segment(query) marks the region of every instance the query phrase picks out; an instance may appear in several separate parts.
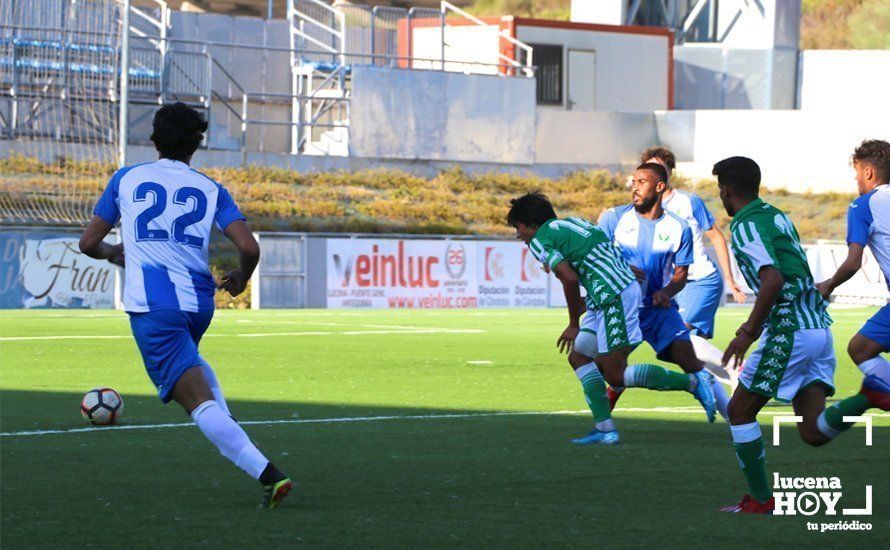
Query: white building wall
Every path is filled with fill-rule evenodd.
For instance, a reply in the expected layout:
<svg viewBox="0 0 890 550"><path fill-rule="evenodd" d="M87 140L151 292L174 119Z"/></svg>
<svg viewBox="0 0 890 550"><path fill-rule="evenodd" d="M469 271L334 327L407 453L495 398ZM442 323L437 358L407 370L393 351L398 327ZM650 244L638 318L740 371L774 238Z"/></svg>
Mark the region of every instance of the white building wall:
<svg viewBox="0 0 890 550"><path fill-rule="evenodd" d="M890 110L876 111L866 116L846 108L829 111L757 110L670 111L655 114L658 141L678 151L678 172L691 178L709 178L714 163L728 156L740 155L752 158L761 166L764 186L799 192L852 192L855 188L850 160L854 148L865 139L882 139L890 141Z"/></svg>
<svg viewBox="0 0 890 550"><path fill-rule="evenodd" d="M890 50L809 50L801 52L800 58L799 107L802 110L814 110L823 111L840 109L884 113L890 111L887 102L890 95Z"/></svg>
<svg viewBox="0 0 890 550"><path fill-rule="evenodd" d="M567 84L569 77L567 63L569 49L596 51L595 96L595 110L600 111L650 111L668 108L669 73L671 69L669 63L671 43L667 36L516 25L516 39L528 44L564 45L563 94L564 101L568 90ZM563 108L557 106L548 108Z"/></svg>

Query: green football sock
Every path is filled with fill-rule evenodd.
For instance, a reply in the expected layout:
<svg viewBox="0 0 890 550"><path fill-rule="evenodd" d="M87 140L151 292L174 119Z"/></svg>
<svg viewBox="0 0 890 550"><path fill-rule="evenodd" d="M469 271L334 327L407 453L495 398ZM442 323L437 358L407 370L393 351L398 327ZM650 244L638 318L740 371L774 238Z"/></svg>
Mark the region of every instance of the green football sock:
<svg viewBox="0 0 890 550"><path fill-rule="evenodd" d="M625 371L624 379L626 387L644 387L650 389L661 391L672 391L681 390L688 391L690 387L690 379L689 375L668 370L660 366L649 364L643 364L628 366Z"/></svg>
<svg viewBox="0 0 890 550"><path fill-rule="evenodd" d="M576 373L581 382L584 394L589 407L597 424L611 419L611 413L608 400L606 393L605 382L596 364L592 362L579 368Z"/></svg>
<svg viewBox="0 0 890 550"><path fill-rule="evenodd" d="M740 466L749 486L751 496L761 503L767 502L772 496L772 490L767 476L765 464L765 450L759 425L755 423L731 427L734 443L733 443ZM747 439L755 434L757 438L746 442L738 442L737 439Z"/></svg>
<svg viewBox="0 0 890 550"><path fill-rule="evenodd" d="M833 429L839 432L847 430L854 424L842 421L844 416L859 416L872 407L865 395L857 394L836 403L823 412L825 422Z"/></svg>

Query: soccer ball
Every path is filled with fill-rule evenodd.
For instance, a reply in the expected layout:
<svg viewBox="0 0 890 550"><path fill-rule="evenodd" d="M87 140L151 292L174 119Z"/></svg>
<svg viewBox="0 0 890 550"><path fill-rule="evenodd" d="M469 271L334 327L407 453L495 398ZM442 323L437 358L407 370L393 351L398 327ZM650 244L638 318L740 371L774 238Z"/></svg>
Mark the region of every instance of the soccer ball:
<svg viewBox="0 0 890 550"><path fill-rule="evenodd" d="M81 413L84 418L95 425L111 425L115 423L121 415L124 406L123 401L119 393L110 388L104 387L92 389L84 395L81 405Z"/></svg>

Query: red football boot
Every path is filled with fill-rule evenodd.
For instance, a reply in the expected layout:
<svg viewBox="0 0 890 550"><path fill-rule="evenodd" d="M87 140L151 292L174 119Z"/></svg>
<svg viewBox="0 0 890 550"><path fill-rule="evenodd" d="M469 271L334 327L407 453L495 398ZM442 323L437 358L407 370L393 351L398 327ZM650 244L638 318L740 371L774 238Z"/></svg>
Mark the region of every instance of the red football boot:
<svg viewBox="0 0 890 550"><path fill-rule="evenodd" d="M739 504L721 507L720 511L732 513L740 513L763 514L772 515L775 507L775 502L773 496L765 503L761 503L746 493Z"/></svg>

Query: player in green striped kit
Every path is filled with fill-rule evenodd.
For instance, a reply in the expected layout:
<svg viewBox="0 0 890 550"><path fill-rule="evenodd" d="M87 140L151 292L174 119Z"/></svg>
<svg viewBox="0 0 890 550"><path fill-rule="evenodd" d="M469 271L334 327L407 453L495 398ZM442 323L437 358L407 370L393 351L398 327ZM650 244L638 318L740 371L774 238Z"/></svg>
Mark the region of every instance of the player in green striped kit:
<svg viewBox="0 0 890 550"><path fill-rule="evenodd" d="M569 324L557 340L560 352L569 352L569 362L581 382L586 399L594 418L594 429L587 435L572 441L581 444L613 444L619 442L619 436L611 415L605 384L644 387L657 390L689 390L691 375L669 371L657 365L641 365L627 366L627 356L642 340L638 313L641 302L641 288L629 266L604 233L588 221L578 218L558 219L548 198L539 192L532 192L512 200L507 218L508 224L515 228L517 237L527 244L535 257L562 282L569 314ZM585 288L587 296L582 300L579 285ZM712 402L702 406L714 408ZM696 398L706 393L696 392Z"/></svg>
<svg viewBox="0 0 890 550"><path fill-rule="evenodd" d="M772 513L774 506L771 487L766 473L764 444L756 415L771 398L793 403L794 414L804 418L797 426L804 441L815 446L830 441L818 428L818 419L825 407L826 398L834 393L834 374L836 363L826 302L817 290L795 227L783 212L759 199L760 169L753 160L743 157L731 157L717 163L712 172L718 179L719 195L727 212L733 219L730 226L732 248L744 278L757 296L748 320L739 327L723 358L724 365L734 357L739 365L750 345L760 337L760 345L745 362L739 378L739 385L727 406L733 442L740 466L751 490L740 503L721 509L730 512L755 513Z"/></svg>

